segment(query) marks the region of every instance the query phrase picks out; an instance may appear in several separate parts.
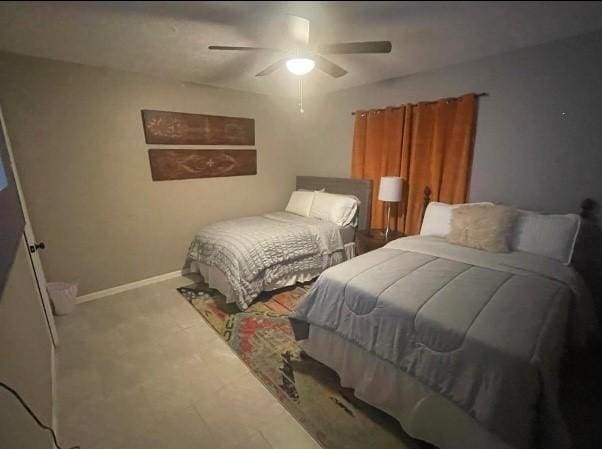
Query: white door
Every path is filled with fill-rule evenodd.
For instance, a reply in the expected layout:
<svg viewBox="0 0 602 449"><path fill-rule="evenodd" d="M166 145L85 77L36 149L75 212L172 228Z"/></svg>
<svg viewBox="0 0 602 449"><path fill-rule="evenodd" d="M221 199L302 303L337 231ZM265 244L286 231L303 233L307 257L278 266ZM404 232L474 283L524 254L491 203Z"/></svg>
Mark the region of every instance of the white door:
<svg viewBox="0 0 602 449"><path fill-rule="evenodd" d="M13 155L10 139L5 124L4 118L0 106L0 119L13 172L25 220L24 235L30 258L40 295L43 308L54 345L57 346L59 341L48 294L46 288L46 280L38 251L44 249L45 245L41 242L37 242L35 238L29 217L25 201Z"/></svg>

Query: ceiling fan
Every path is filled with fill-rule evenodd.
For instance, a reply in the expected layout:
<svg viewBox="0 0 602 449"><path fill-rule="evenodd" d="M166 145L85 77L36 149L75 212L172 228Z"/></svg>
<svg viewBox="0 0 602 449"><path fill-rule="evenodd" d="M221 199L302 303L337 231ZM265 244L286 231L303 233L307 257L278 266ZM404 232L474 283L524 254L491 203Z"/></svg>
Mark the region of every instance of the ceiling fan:
<svg viewBox="0 0 602 449"><path fill-rule="evenodd" d="M322 55L346 54L390 53L392 46L390 41L383 41L352 42L321 45L314 47L309 46L309 20L301 17L290 15L288 19L289 32L295 45L290 49L262 47L230 46L212 45L207 48L211 50L258 51L281 53L285 55L255 75L258 76L265 76L285 67L292 73L299 76L307 74L315 68L335 78L341 77L348 73L345 69L326 58Z"/></svg>

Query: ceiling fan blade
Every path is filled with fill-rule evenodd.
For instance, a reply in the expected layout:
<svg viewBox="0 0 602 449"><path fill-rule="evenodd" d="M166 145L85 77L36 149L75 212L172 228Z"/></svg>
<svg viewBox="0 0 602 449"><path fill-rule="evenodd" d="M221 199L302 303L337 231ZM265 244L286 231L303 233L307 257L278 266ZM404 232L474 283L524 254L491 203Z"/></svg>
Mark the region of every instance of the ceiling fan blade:
<svg viewBox="0 0 602 449"><path fill-rule="evenodd" d="M302 17L291 15L287 15L287 24L290 36L295 43L299 43L305 45L307 45L309 41L309 30L310 24L309 20Z"/></svg>
<svg viewBox="0 0 602 449"><path fill-rule="evenodd" d="M346 70L329 60L316 54L313 58L316 64L316 68L334 77L334 78L338 78L343 76L348 73Z"/></svg>
<svg viewBox="0 0 602 449"><path fill-rule="evenodd" d="M367 42L355 42L331 44L319 46L317 51L322 54L345 54L368 53L391 53L392 45L390 41L369 41Z"/></svg>
<svg viewBox="0 0 602 449"><path fill-rule="evenodd" d="M264 76L268 75L285 66L286 62L286 59L281 59L270 65L260 72L255 75L256 76Z"/></svg>
<svg viewBox="0 0 602 449"><path fill-rule="evenodd" d="M211 50L224 50L247 51L266 51L283 52L285 51L280 49L274 48L258 47L236 46L224 46L212 45L208 47Z"/></svg>

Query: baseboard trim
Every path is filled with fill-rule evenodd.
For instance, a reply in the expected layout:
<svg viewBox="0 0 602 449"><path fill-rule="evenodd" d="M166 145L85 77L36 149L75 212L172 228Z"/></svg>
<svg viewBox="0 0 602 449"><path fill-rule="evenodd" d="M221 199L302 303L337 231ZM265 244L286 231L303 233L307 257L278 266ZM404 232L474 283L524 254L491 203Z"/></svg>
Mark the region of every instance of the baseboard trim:
<svg viewBox="0 0 602 449"><path fill-rule="evenodd" d="M151 284L185 275L191 272L187 269L183 269L172 272L137 281L103 290L91 293L77 297L77 303L79 304L99 299L108 296L120 293L140 287Z"/></svg>

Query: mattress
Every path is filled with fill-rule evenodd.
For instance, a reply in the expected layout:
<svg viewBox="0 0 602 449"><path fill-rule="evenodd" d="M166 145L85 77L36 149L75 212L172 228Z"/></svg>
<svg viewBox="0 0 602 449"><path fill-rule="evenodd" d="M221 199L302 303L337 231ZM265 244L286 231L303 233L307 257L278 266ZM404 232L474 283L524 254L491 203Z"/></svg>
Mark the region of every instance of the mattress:
<svg viewBox="0 0 602 449"><path fill-rule="evenodd" d="M309 338L309 328L317 327L331 332L388 363L449 401L510 447L525 449L533 447L535 435L541 432L548 448L569 446L568 436L557 405L558 367L567 339L574 343L582 343L595 328L593 305L580 277L570 268L550 259L523 253L493 254L449 244L443 239L424 237L410 237L393 241L384 247L325 271L290 316L297 339ZM550 424L546 429L538 429L540 421Z"/></svg>

